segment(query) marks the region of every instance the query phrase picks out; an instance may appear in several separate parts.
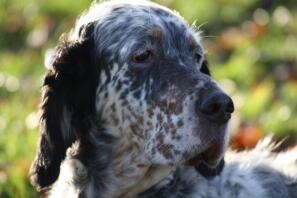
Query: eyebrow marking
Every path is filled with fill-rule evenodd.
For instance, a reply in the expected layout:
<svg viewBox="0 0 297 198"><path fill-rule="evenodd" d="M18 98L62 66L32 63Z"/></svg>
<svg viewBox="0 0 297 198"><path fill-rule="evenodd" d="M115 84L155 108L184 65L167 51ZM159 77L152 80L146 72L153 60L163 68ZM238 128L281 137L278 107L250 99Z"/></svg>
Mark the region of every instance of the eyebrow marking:
<svg viewBox="0 0 297 198"><path fill-rule="evenodd" d="M191 35L190 34L187 38L187 41L190 48L192 51L194 49L196 45L196 41L194 37Z"/></svg>
<svg viewBox="0 0 297 198"><path fill-rule="evenodd" d="M164 36L164 32L163 31L160 27L156 26L153 27L149 29L149 33L154 39L158 40L162 40Z"/></svg>

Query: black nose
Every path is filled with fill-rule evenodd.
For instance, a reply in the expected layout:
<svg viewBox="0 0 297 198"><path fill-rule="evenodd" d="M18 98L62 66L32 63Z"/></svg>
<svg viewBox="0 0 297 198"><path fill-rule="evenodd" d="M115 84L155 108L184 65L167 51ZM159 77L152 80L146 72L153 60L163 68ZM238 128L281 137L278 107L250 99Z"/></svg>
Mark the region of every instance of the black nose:
<svg viewBox="0 0 297 198"><path fill-rule="evenodd" d="M229 96L222 92L217 92L208 95L201 100L197 102L196 106L196 110L198 114L212 121L219 123L224 123L228 121L231 117L231 113L233 113L234 109L234 105L232 100Z"/></svg>

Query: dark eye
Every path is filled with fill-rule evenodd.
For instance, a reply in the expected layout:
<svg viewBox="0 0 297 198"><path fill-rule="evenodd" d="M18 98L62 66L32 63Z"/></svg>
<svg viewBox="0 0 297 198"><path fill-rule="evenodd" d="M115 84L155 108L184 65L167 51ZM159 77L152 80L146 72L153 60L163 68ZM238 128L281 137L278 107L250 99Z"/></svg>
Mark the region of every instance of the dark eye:
<svg viewBox="0 0 297 198"><path fill-rule="evenodd" d="M133 61L137 63L143 63L148 61L151 60L152 56L152 52L150 50L146 50L142 52L138 54L137 54L133 57Z"/></svg>
<svg viewBox="0 0 297 198"><path fill-rule="evenodd" d="M196 52L194 55L194 58L197 63L200 63L202 56L202 55Z"/></svg>

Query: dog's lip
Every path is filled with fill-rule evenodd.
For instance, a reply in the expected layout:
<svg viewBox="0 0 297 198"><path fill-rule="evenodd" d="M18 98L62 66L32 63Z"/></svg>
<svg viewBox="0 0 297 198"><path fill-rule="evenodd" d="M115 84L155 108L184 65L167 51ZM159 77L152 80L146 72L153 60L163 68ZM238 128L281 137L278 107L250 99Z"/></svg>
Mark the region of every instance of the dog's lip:
<svg viewBox="0 0 297 198"><path fill-rule="evenodd" d="M207 151L201 153L197 155L196 155L192 158L190 158L190 159L186 161L185 165L190 166L192 166L197 165L202 163L206 165L210 168L215 168L219 164L222 157L221 157L214 159L207 159L207 157L204 157L207 155Z"/></svg>
<svg viewBox="0 0 297 198"><path fill-rule="evenodd" d="M224 165L224 161L223 154L216 149L213 149L217 146L210 146L210 147L205 150L205 151L200 153L189 160L184 164L187 166L194 166L197 171L204 177L207 178L211 178L218 175L222 172Z"/></svg>
<svg viewBox="0 0 297 198"><path fill-rule="evenodd" d="M185 164L191 166L203 163L209 167L212 168L218 166L222 158L222 152L219 145L215 142L217 141L213 141L213 142L208 145L210 146L208 146L193 157L188 160L187 161Z"/></svg>
<svg viewBox="0 0 297 198"><path fill-rule="evenodd" d="M222 160L217 161L216 165L210 167L209 164L207 164L203 162L195 166L195 168L200 174L206 178L211 178L220 174L223 170L225 163L224 158L220 159Z"/></svg>

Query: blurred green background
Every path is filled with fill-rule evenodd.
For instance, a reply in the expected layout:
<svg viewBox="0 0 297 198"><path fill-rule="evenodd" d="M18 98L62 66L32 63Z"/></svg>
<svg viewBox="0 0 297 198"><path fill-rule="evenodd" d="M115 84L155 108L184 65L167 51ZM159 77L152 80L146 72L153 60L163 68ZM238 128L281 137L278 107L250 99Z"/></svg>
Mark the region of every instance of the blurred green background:
<svg viewBox="0 0 297 198"><path fill-rule="evenodd" d="M213 76L232 97L235 103L236 111L231 123L231 131L234 135L231 142L233 148L252 147L257 140L268 133L273 133L276 138L287 137L287 147L296 143L297 119L297 7L296 0L159 0L157 2L176 10L191 24L202 30L203 43L207 51ZM28 179L28 170L35 153L35 148L38 135L38 113L37 109L40 98L40 81L46 69L44 63L46 55L54 48L61 33L70 29L74 22L77 15L90 6L91 0L0 0L0 198L15 197L19 198L38 197Z"/></svg>

